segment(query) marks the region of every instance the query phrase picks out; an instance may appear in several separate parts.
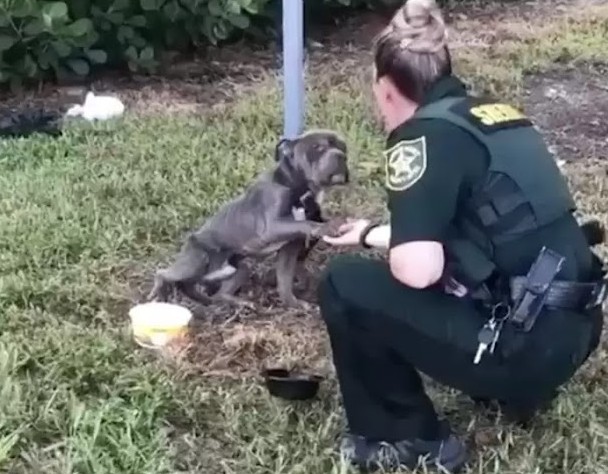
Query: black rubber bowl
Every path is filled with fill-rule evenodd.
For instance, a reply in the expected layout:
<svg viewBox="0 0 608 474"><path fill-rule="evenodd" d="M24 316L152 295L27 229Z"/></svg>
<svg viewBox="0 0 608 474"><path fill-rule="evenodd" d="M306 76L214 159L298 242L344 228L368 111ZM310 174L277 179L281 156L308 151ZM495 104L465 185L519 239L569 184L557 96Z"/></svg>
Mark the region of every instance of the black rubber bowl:
<svg viewBox="0 0 608 474"><path fill-rule="evenodd" d="M322 377L316 375L298 374L292 374L289 370L281 368L265 369L262 373L267 389L272 396L288 400L307 400L315 397L318 391Z"/></svg>

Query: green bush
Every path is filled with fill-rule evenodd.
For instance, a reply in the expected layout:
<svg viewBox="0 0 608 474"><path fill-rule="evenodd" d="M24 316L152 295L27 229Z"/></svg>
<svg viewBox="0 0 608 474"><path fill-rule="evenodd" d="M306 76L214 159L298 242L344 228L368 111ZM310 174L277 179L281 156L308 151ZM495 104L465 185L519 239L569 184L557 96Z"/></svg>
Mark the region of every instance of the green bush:
<svg viewBox="0 0 608 474"><path fill-rule="evenodd" d="M133 71L153 71L158 65L159 52L169 49L181 50L206 43L218 44L240 34L254 31L257 24L270 24L281 4L281 0L65 0L61 1L39 0L0 0L0 83L16 85L27 79L67 78L74 75L86 76L97 66L127 66ZM325 0L314 5L323 8L343 7L352 8L382 6L402 0Z"/></svg>

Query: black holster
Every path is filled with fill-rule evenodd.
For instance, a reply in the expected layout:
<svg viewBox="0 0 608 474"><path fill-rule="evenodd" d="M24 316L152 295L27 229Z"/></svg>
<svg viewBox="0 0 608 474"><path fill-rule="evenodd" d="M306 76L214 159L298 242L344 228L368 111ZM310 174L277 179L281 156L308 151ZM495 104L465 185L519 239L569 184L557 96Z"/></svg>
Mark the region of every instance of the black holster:
<svg viewBox="0 0 608 474"><path fill-rule="evenodd" d="M550 317L550 310L568 310L587 315L592 320L591 339L588 345L581 348L581 361L584 361L599 343L602 328L601 307L608 294L608 281L599 259L594 255L594 269L591 276L591 281L584 282L557 280L556 277L564 262L564 257L546 248L543 248L526 276L511 278L509 282L511 307L510 315L505 324L506 333L511 333L510 340L503 345L502 354L506 358L517 352L523 347L526 333L532 330L538 317Z"/></svg>

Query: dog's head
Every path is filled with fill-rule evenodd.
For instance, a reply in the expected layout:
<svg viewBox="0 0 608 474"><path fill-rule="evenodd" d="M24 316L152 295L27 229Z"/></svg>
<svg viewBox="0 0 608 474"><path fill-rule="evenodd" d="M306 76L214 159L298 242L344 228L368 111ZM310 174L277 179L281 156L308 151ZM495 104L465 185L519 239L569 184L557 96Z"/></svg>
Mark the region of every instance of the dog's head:
<svg viewBox="0 0 608 474"><path fill-rule="evenodd" d="M284 139L277 144L275 157L276 161L286 163L305 181L310 189L316 190L331 186L349 183L349 170L347 162L347 147L345 142L336 132L320 130L307 132L292 140Z"/></svg>

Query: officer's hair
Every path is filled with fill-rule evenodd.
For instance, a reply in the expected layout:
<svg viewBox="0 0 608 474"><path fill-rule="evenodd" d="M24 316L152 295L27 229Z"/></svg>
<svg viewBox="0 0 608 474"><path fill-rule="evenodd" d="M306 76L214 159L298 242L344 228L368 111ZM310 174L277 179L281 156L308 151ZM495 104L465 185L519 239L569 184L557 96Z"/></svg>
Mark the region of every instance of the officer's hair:
<svg viewBox="0 0 608 474"><path fill-rule="evenodd" d="M402 94L419 104L430 87L437 79L452 74L451 56L447 46L447 30L442 14L434 0L409 0L396 13L389 24L377 37L374 44L375 80L385 76L389 77Z"/></svg>

